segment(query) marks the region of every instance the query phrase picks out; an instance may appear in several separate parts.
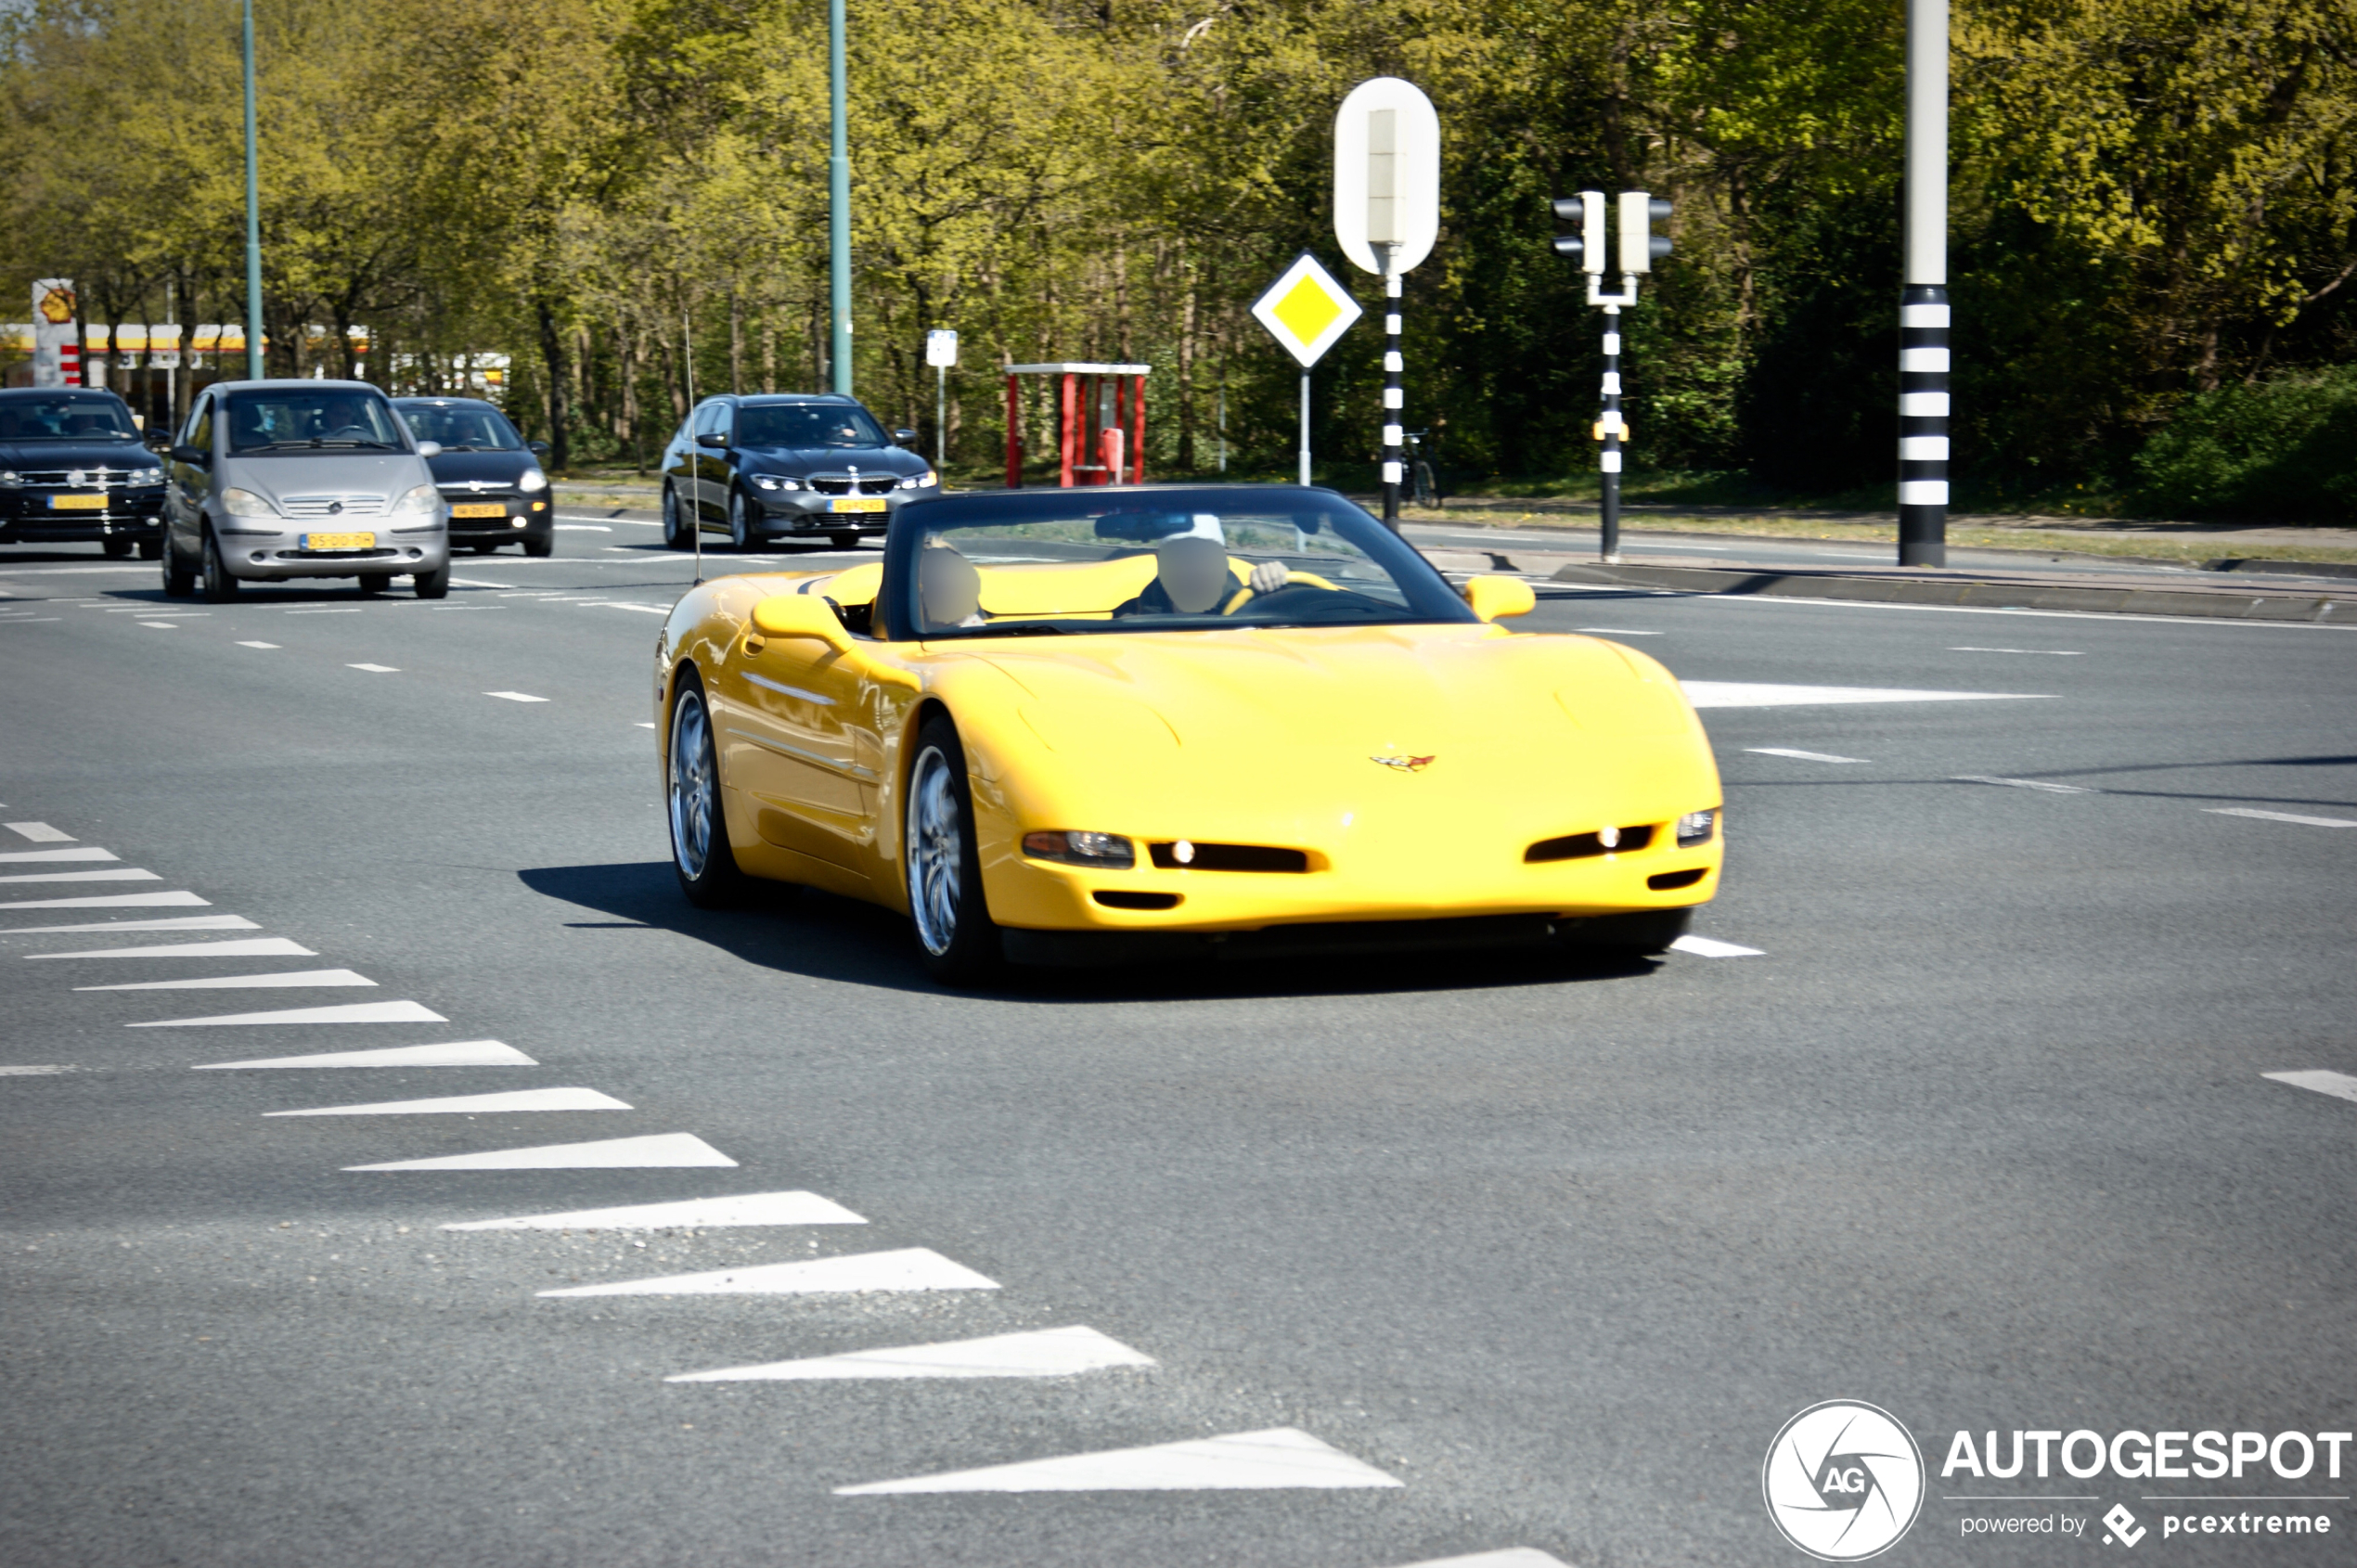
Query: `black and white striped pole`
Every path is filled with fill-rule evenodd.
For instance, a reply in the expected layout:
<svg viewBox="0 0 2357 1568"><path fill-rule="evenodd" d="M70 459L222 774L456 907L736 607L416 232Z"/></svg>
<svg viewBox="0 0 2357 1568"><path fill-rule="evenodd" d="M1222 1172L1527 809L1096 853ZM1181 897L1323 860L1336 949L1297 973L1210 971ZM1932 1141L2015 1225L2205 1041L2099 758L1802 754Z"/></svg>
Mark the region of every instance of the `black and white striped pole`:
<svg viewBox="0 0 2357 1568"><path fill-rule="evenodd" d="M1603 413L1599 427L1602 436L1600 505L1600 555L1607 564L1619 561L1620 482L1623 456L1621 443L1623 429L1620 395L1619 355L1620 352L1619 304L1607 302L1604 307L1605 322L1603 337L1604 366L1602 378Z"/></svg>
<svg viewBox="0 0 2357 1568"><path fill-rule="evenodd" d="M1603 445L1600 460L1600 556L1606 564L1619 560L1620 482L1628 429L1622 408L1620 311L1638 302L1637 275L1651 272L1652 262L1671 252L1672 240L1651 233L1652 223L1672 215L1673 203L1642 191L1621 192L1617 198L1617 260L1622 281L1619 292L1607 295L1601 287L1608 260L1605 192L1590 190L1551 202L1556 217L1579 222L1579 233L1557 235L1552 244L1557 254L1579 260L1588 276L1586 299L1604 311L1602 415L1594 430Z"/></svg>
<svg viewBox="0 0 2357 1568"><path fill-rule="evenodd" d="M1904 276L1900 309L1899 493L1899 565L1944 568L1950 470L1951 392L1950 307L1946 285L1948 36L1948 0L1907 0L1905 171L1903 229Z"/></svg>
<svg viewBox="0 0 2357 1568"><path fill-rule="evenodd" d="M1383 520L1397 533L1401 485L1404 470L1404 392L1402 381L1402 288L1400 275L1391 263L1398 247L1385 240L1373 246L1383 264L1385 300L1382 455Z"/></svg>
<svg viewBox="0 0 2357 1568"><path fill-rule="evenodd" d="M1429 253L1437 233L1439 133L1436 111L1420 89L1397 78L1376 78L1355 86L1337 111L1335 125L1334 227L1342 251L1354 265L1382 277L1385 293L1385 377L1382 395L1381 463L1384 521L1397 533L1405 457L1402 321L1402 276Z"/></svg>

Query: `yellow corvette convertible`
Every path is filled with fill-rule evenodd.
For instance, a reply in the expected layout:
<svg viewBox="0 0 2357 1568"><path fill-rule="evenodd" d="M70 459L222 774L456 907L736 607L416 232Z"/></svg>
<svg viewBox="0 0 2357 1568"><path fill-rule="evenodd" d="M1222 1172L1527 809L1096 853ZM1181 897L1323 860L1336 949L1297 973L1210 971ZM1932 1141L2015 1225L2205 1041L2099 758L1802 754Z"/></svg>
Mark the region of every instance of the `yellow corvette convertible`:
<svg viewBox="0 0 2357 1568"><path fill-rule="evenodd" d="M1701 725L1668 671L1628 647L1576 635L1513 635L1496 622L1534 607L1521 580L1475 576L1461 596L1415 551L1339 495L1300 486L1215 486L989 492L914 502L895 515L882 560L843 570L722 577L693 589L672 610L659 641L654 694L675 867L687 897L702 906L733 902L754 878L825 888L908 913L925 966L944 980L975 981L1003 964L1516 943L1661 952L1715 891L1721 861L1720 786Z"/></svg>

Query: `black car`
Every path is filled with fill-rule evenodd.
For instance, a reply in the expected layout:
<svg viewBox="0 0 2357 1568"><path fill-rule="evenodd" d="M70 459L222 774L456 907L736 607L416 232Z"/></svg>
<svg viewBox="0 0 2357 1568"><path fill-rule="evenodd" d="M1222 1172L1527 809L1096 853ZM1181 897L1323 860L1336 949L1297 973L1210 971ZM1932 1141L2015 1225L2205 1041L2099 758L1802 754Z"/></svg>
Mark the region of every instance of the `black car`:
<svg viewBox="0 0 2357 1568"><path fill-rule="evenodd" d="M738 550L754 549L772 538L824 537L839 547L852 547L864 534L882 535L894 512L904 503L940 495L938 476L922 457L900 445L918 439L913 430L885 431L869 412L853 398L836 394L718 395L699 405L663 455L663 539L672 548L689 548L693 528L726 533Z"/></svg>
<svg viewBox="0 0 2357 1568"><path fill-rule="evenodd" d="M418 441L440 443L441 451L428 460L438 490L448 507L450 546L485 554L505 544L519 544L529 557L548 557L553 551L554 517L548 482L539 461L550 450L546 443L524 441L495 405L471 398L410 397L392 401Z"/></svg>
<svg viewBox="0 0 2357 1568"><path fill-rule="evenodd" d="M0 389L0 543L96 542L109 558L129 557L135 546L142 559L161 558L165 473L161 461L143 445L139 427L122 398L104 389Z"/></svg>

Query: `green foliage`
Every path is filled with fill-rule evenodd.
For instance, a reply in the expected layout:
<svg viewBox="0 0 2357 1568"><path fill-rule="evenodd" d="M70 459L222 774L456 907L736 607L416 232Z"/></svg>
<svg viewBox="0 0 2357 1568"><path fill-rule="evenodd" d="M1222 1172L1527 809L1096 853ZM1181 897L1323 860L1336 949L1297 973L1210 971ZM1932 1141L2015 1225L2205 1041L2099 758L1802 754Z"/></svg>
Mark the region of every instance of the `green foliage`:
<svg viewBox="0 0 2357 1568"><path fill-rule="evenodd" d="M2286 377L2256 385L2221 388L2189 400L2134 458L2141 505L2178 515L2235 514L2348 522L2357 518L2357 366L2345 366L2315 374Z"/></svg>

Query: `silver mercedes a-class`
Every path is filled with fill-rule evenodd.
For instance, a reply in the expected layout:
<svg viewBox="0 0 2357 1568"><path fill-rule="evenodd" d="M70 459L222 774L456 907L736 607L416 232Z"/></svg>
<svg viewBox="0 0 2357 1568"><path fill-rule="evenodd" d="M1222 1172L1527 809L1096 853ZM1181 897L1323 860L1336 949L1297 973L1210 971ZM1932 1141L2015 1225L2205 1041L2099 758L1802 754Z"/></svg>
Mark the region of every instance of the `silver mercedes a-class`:
<svg viewBox="0 0 2357 1568"><path fill-rule="evenodd" d="M288 379L218 382L203 389L169 455L162 565L164 592L219 602L234 598L241 583L357 576L362 593L382 592L396 575L410 575L420 598L445 598L449 585L448 512L425 460L440 450L436 443L417 442L379 389L356 380Z"/></svg>

